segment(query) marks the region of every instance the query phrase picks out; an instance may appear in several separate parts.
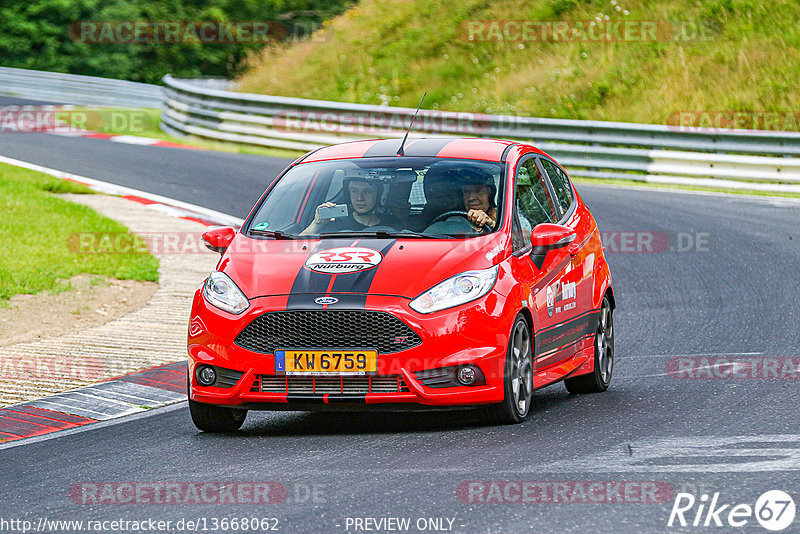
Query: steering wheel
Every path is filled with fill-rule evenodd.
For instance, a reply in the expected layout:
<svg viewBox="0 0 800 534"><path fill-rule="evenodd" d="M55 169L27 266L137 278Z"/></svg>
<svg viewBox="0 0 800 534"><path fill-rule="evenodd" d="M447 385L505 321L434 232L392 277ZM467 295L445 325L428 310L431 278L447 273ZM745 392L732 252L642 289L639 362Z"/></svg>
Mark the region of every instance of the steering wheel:
<svg viewBox="0 0 800 534"><path fill-rule="evenodd" d="M468 212L459 210L451 210L453 211L448 211L434 218L429 225L430 226L436 223L454 216L464 217L472 227L472 223L469 218ZM480 229L475 231L483 233L488 233L492 229L487 225L483 225Z"/></svg>

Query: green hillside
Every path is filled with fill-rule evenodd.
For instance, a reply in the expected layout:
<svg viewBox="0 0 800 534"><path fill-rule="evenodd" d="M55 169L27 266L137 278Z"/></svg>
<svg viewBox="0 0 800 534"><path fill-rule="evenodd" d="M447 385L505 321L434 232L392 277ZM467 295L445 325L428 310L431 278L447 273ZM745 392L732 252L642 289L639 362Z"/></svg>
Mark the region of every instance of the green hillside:
<svg viewBox="0 0 800 534"><path fill-rule="evenodd" d="M251 56L239 87L241 91L342 101L416 107L423 92L427 90L426 108L548 117L663 123L680 111L715 110L797 112L800 98L800 4L795 0L661 0L548 0L540 1L504 0L488 3L481 0L362 0L357 6L332 20L311 39L287 46L269 48ZM593 19L607 28L648 23L654 32L623 31L614 42L592 40L588 26ZM546 26L544 21L566 21L570 31L584 31L583 38L548 35L546 42L536 38L536 29ZM524 21L534 29L524 36L512 31ZM492 26L488 21L503 21Z"/></svg>

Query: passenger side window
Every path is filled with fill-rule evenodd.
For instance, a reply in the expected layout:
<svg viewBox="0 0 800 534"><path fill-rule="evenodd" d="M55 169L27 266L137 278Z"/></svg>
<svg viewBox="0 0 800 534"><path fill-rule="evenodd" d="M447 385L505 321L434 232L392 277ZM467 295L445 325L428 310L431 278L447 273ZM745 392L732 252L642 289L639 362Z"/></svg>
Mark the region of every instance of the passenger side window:
<svg viewBox="0 0 800 534"><path fill-rule="evenodd" d="M533 157L520 164L517 170L515 200L521 238L514 239L515 247L519 243L530 244L530 235L533 228L540 223L555 222L553 204L547 192Z"/></svg>
<svg viewBox="0 0 800 534"><path fill-rule="evenodd" d="M561 169L551 162L543 158L541 162L547 173L555 191L558 202L561 207L563 213L567 212L572 202L572 190L568 179L566 175Z"/></svg>

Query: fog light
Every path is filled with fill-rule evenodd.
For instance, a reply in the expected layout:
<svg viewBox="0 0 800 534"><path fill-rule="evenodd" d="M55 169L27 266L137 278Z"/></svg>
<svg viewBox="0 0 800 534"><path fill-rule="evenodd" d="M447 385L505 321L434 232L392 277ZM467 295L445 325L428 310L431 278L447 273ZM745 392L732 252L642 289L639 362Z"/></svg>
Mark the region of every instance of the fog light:
<svg viewBox="0 0 800 534"><path fill-rule="evenodd" d="M473 367L469 366L464 366L459 369L457 375L458 381L462 384L467 386L472 385L475 381L476 377L476 373Z"/></svg>
<svg viewBox="0 0 800 534"><path fill-rule="evenodd" d="M216 381L216 372L214 368L210 366L206 365L201 365L196 371L196 377L199 384L203 386L209 386L213 385Z"/></svg>

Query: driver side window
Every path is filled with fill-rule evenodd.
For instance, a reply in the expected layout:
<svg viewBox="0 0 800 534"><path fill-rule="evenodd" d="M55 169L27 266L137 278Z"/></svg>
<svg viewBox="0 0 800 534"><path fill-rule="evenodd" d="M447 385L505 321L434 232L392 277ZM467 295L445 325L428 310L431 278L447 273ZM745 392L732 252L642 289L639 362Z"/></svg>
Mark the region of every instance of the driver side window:
<svg viewBox="0 0 800 534"><path fill-rule="evenodd" d="M541 176L535 163L535 158L529 158L517 167L515 197L516 213L519 225L514 232L520 232L520 236L514 236L515 249L522 248L530 244L530 235L533 228L538 224L555 222L553 203L548 194Z"/></svg>

